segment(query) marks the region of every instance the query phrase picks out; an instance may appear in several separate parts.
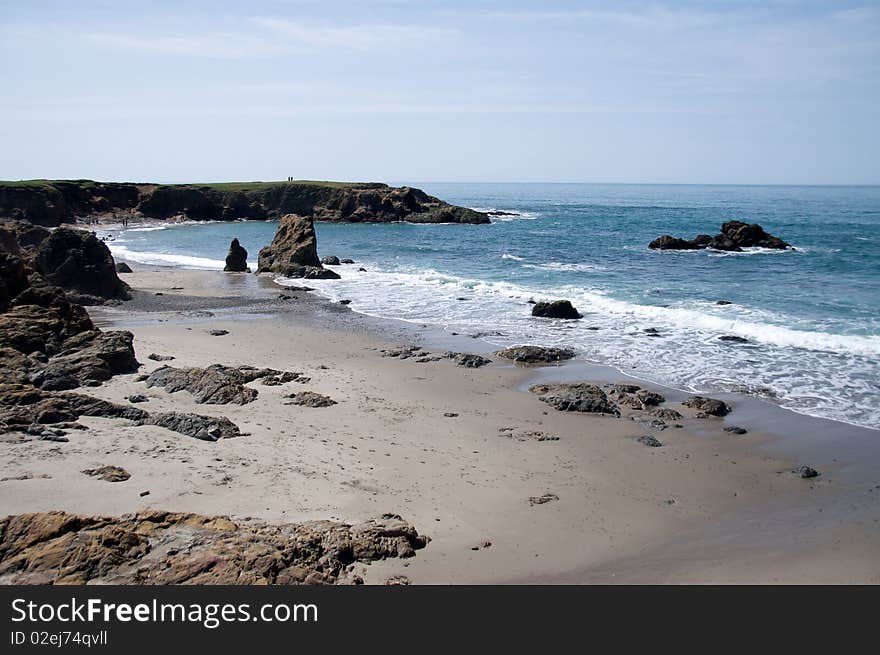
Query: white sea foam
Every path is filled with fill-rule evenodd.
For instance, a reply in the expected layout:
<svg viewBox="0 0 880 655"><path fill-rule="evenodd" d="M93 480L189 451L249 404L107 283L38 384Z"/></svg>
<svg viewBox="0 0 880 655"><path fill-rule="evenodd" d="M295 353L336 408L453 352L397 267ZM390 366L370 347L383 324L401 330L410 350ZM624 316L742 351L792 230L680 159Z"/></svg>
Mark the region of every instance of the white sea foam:
<svg viewBox="0 0 880 655"><path fill-rule="evenodd" d="M503 259L517 261L522 261L525 259L524 258L514 255L508 253L504 253L501 257Z"/></svg>
<svg viewBox="0 0 880 655"><path fill-rule="evenodd" d="M113 254L125 260L152 265L209 270L222 270L225 265L225 261L201 257L155 252L132 251L127 247L114 242L108 242L107 244Z"/></svg>
<svg viewBox="0 0 880 655"><path fill-rule="evenodd" d="M603 271L607 270L604 266L586 263L574 263L552 262L541 264L523 264L523 267L527 268L552 271L586 272Z"/></svg>
<svg viewBox="0 0 880 655"><path fill-rule="evenodd" d="M337 269L343 279L333 281L313 280L308 283L330 299L350 298L352 309L370 315L445 326L464 333L484 331L488 325L498 334L485 338L495 344L533 343L574 346L588 359L617 367L644 378L695 392L744 387L765 389L785 406L800 412L876 427L880 425L880 410L876 402L876 362L880 355L880 337L831 333L819 330L798 329L782 323L786 318L768 311L736 306L717 306L706 303L660 307L612 298L601 289L586 289L576 284L543 290L505 282L493 282L446 274L432 269L383 270L376 262L366 262L369 273L357 273L345 268ZM584 315L583 321L571 322L535 319L530 316L528 301L568 297ZM731 334L749 339L748 344L732 344L717 337ZM647 337L644 328L657 328L661 337ZM297 285L302 281L280 279L279 283Z"/></svg>
<svg viewBox="0 0 880 655"><path fill-rule="evenodd" d="M506 222L518 220L534 220L538 218L540 214L533 212L529 212L517 209L510 209L491 207L471 207L476 211L486 213L499 211L508 213L504 215L491 215L490 219L492 223L501 222Z"/></svg>

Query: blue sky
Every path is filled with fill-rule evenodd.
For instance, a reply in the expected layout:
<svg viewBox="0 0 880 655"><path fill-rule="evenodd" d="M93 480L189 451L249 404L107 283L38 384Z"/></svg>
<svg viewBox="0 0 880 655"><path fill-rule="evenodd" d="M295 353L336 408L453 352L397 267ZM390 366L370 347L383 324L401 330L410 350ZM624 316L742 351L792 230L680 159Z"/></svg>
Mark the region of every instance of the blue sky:
<svg viewBox="0 0 880 655"><path fill-rule="evenodd" d="M0 179L79 177L109 180L197 181L301 178L398 181L582 181L586 182L880 184L880 2L631 2L426 2L387 0L333 1L169 2L0 0Z"/></svg>

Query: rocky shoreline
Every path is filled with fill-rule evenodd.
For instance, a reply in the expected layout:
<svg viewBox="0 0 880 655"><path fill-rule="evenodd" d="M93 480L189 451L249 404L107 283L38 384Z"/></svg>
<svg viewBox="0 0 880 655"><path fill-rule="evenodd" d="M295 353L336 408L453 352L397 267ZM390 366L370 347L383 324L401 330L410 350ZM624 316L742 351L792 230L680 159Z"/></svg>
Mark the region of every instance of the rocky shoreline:
<svg viewBox="0 0 880 655"><path fill-rule="evenodd" d="M491 222L488 214L449 204L413 187L393 187L379 183L352 183L304 181L166 185L146 183L97 182L89 180L31 180L18 182L0 182L0 219L25 221L36 225L56 227L66 223L87 222L133 222L149 220L181 221L275 220L286 214L295 214L320 221L339 222L373 222L460 223L482 224Z"/></svg>
<svg viewBox="0 0 880 655"><path fill-rule="evenodd" d="M228 301L232 313L252 311L241 283L270 286L267 279L218 272L134 271L122 283L105 245L91 235L62 227L51 232L22 223L3 224L0 363L9 382L0 386L0 444L10 516L0 522L0 582L25 584L103 582L134 584L337 584L385 581L509 581L533 572L551 576L661 545L681 528L756 506L765 497L802 499L805 490L828 495L837 483L823 461L781 461L750 450L763 437L747 420L733 425L737 404L699 396L669 398L646 385L585 381L531 381L526 395L516 388L542 366L557 366L575 355L571 349L525 345L484 353L373 341L352 328L349 310L337 304L309 305L299 291L262 290L263 320L224 320L216 309ZM275 241L260 254L261 271L306 277L323 274L310 218L292 214L282 218ZM99 304L103 322L122 322L148 307L160 314L124 330L100 330L81 303ZM339 333L314 316L313 306L349 327ZM230 265L235 270L247 259L232 244ZM175 295L195 290L202 279L204 298ZM562 300L560 319L578 313ZM292 315L309 316L307 327L289 321ZM217 289L236 280L227 299ZM117 494L101 493L95 485L112 485ZM432 544L414 528L430 529Z"/></svg>

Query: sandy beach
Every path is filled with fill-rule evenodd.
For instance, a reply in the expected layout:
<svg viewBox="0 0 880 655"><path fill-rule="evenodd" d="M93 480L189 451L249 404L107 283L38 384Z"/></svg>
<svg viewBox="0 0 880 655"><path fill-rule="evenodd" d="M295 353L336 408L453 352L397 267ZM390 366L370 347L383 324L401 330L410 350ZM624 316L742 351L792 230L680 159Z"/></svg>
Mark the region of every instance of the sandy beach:
<svg viewBox="0 0 880 655"><path fill-rule="evenodd" d="M477 583L704 583L793 582L859 583L880 581L879 486L857 466L857 450L842 458L822 449L800 452L783 433L778 409L738 413L749 401L731 397L732 412L725 418L685 418L680 425L655 433L631 419L556 411L527 390L533 382L573 378L596 383L618 382L611 370L605 378L579 378L576 366L523 367L498 358L483 368L465 368L446 358L423 362L386 356L384 351L415 344L436 355L450 350L491 355L489 344L412 324L375 320L305 292L280 288L267 276L150 267L132 263L135 272L124 276L135 298L122 306L89 308L100 328L132 330L140 372L116 377L88 393L121 404L132 394L145 394L149 411L186 411L230 418L246 435L214 442L200 441L158 427L83 416L87 430L72 432L67 443L37 440L0 444L0 489L4 514L62 509L83 514L117 515L151 508L288 523L321 518L355 522L386 512L398 514L432 539L413 559L390 559L361 566L365 582L379 585L392 576L405 576L414 584ZM273 386L250 383L259 395L249 404L196 405L191 394L147 387L137 376L159 368L215 365L274 367L310 378ZM80 471L106 465L122 466L132 477L116 484L88 477ZM322 393L337 402L328 408L294 405L284 396L304 391ZM821 476L804 480L790 471L803 463L819 469ZM664 394L675 409L687 395L641 384ZM740 425L743 414L751 418L744 436L724 432L724 427ZM651 433L663 447L646 447L635 438ZM167 361L151 361L151 353L175 358Z"/></svg>

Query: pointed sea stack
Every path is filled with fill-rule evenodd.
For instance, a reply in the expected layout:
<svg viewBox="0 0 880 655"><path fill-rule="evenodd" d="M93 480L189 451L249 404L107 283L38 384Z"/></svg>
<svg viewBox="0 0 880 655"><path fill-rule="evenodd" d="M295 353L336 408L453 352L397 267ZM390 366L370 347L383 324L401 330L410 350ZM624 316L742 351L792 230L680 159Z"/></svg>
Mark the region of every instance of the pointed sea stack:
<svg viewBox="0 0 880 655"><path fill-rule="evenodd" d="M249 271L247 264L247 251L240 244L236 237L231 242L228 253L226 257L224 271L229 272L245 272Z"/></svg>
<svg viewBox="0 0 880 655"><path fill-rule="evenodd" d="M338 279L339 275L332 271L324 269L317 253L317 242L312 219L295 214L287 214L281 217L276 234L271 244L260 250L258 261L258 273L265 272L276 273L290 277L298 277L316 279Z"/></svg>

